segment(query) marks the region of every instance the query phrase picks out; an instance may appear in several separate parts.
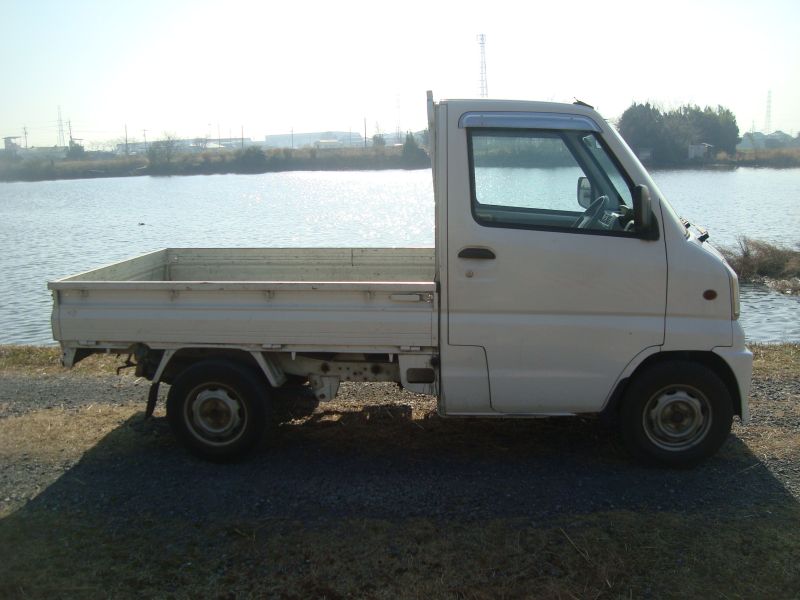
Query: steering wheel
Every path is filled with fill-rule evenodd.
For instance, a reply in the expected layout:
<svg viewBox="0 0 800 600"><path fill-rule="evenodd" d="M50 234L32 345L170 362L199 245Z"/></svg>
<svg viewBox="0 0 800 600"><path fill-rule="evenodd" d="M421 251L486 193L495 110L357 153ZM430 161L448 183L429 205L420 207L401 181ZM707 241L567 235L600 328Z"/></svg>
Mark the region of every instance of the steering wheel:
<svg viewBox="0 0 800 600"><path fill-rule="evenodd" d="M578 219L572 225L573 228L591 228L599 222L600 216L604 213L604 208L608 199L608 196L603 195L596 198Z"/></svg>

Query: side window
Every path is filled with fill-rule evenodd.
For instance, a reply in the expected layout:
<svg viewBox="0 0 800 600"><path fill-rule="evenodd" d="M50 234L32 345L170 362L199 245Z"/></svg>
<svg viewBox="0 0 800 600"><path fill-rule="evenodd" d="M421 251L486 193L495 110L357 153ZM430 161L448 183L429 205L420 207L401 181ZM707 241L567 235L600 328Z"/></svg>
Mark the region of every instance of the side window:
<svg viewBox="0 0 800 600"><path fill-rule="evenodd" d="M594 133L579 131L528 130L512 129L480 129L468 129L472 191L472 211L477 222L489 226L541 229L554 229L573 232L604 232L628 235L633 234L632 196L630 186Z"/></svg>

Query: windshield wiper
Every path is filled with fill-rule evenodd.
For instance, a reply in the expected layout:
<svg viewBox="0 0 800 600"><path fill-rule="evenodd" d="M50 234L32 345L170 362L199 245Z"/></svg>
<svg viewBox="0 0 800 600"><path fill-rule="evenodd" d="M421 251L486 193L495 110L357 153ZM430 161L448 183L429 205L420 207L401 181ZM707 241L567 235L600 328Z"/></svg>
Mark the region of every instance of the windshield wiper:
<svg viewBox="0 0 800 600"><path fill-rule="evenodd" d="M698 225L692 225L686 218L680 217L681 222L687 230L692 227L696 230L697 234L697 239L702 243L709 239L710 235L708 231L705 228Z"/></svg>

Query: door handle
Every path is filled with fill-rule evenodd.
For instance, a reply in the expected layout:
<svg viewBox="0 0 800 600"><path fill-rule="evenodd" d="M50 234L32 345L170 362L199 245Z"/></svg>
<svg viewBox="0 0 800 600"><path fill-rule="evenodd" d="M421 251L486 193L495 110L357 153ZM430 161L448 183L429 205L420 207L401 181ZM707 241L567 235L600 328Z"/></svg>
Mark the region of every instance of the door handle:
<svg viewBox="0 0 800 600"><path fill-rule="evenodd" d="M477 259L492 260L496 258L495 252L487 248L468 247L461 250L458 254L458 258L471 259Z"/></svg>

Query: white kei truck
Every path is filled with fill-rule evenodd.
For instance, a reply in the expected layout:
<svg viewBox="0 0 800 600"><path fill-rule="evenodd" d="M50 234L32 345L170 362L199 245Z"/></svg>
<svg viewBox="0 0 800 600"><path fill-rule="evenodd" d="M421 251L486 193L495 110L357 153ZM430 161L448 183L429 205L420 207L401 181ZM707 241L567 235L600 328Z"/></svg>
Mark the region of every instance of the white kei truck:
<svg viewBox="0 0 800 600"><path fill-rule="evenodd" d="M252 449L271 428L275 388L300 382L322 402L334 398L342 381L391 381L417 393L435 395L441 416L494 418L598 414L612 416L632 453L645 461L670 466L689 466L713 454L728 437L735 414L747 423L752 360L739 321L738 277L707 240L707 232L678 217L621 136L589 105L482 99L435 101L428 92L428 111L435 205L435 248L341 248L165 249L49 283L53 296L52 328L67 367L98 351L134 355L137 374L152 381L146 413L152 415L161 382L168 383L167 417L176 437L193 453L210 460L233 459Z"/></svg>

